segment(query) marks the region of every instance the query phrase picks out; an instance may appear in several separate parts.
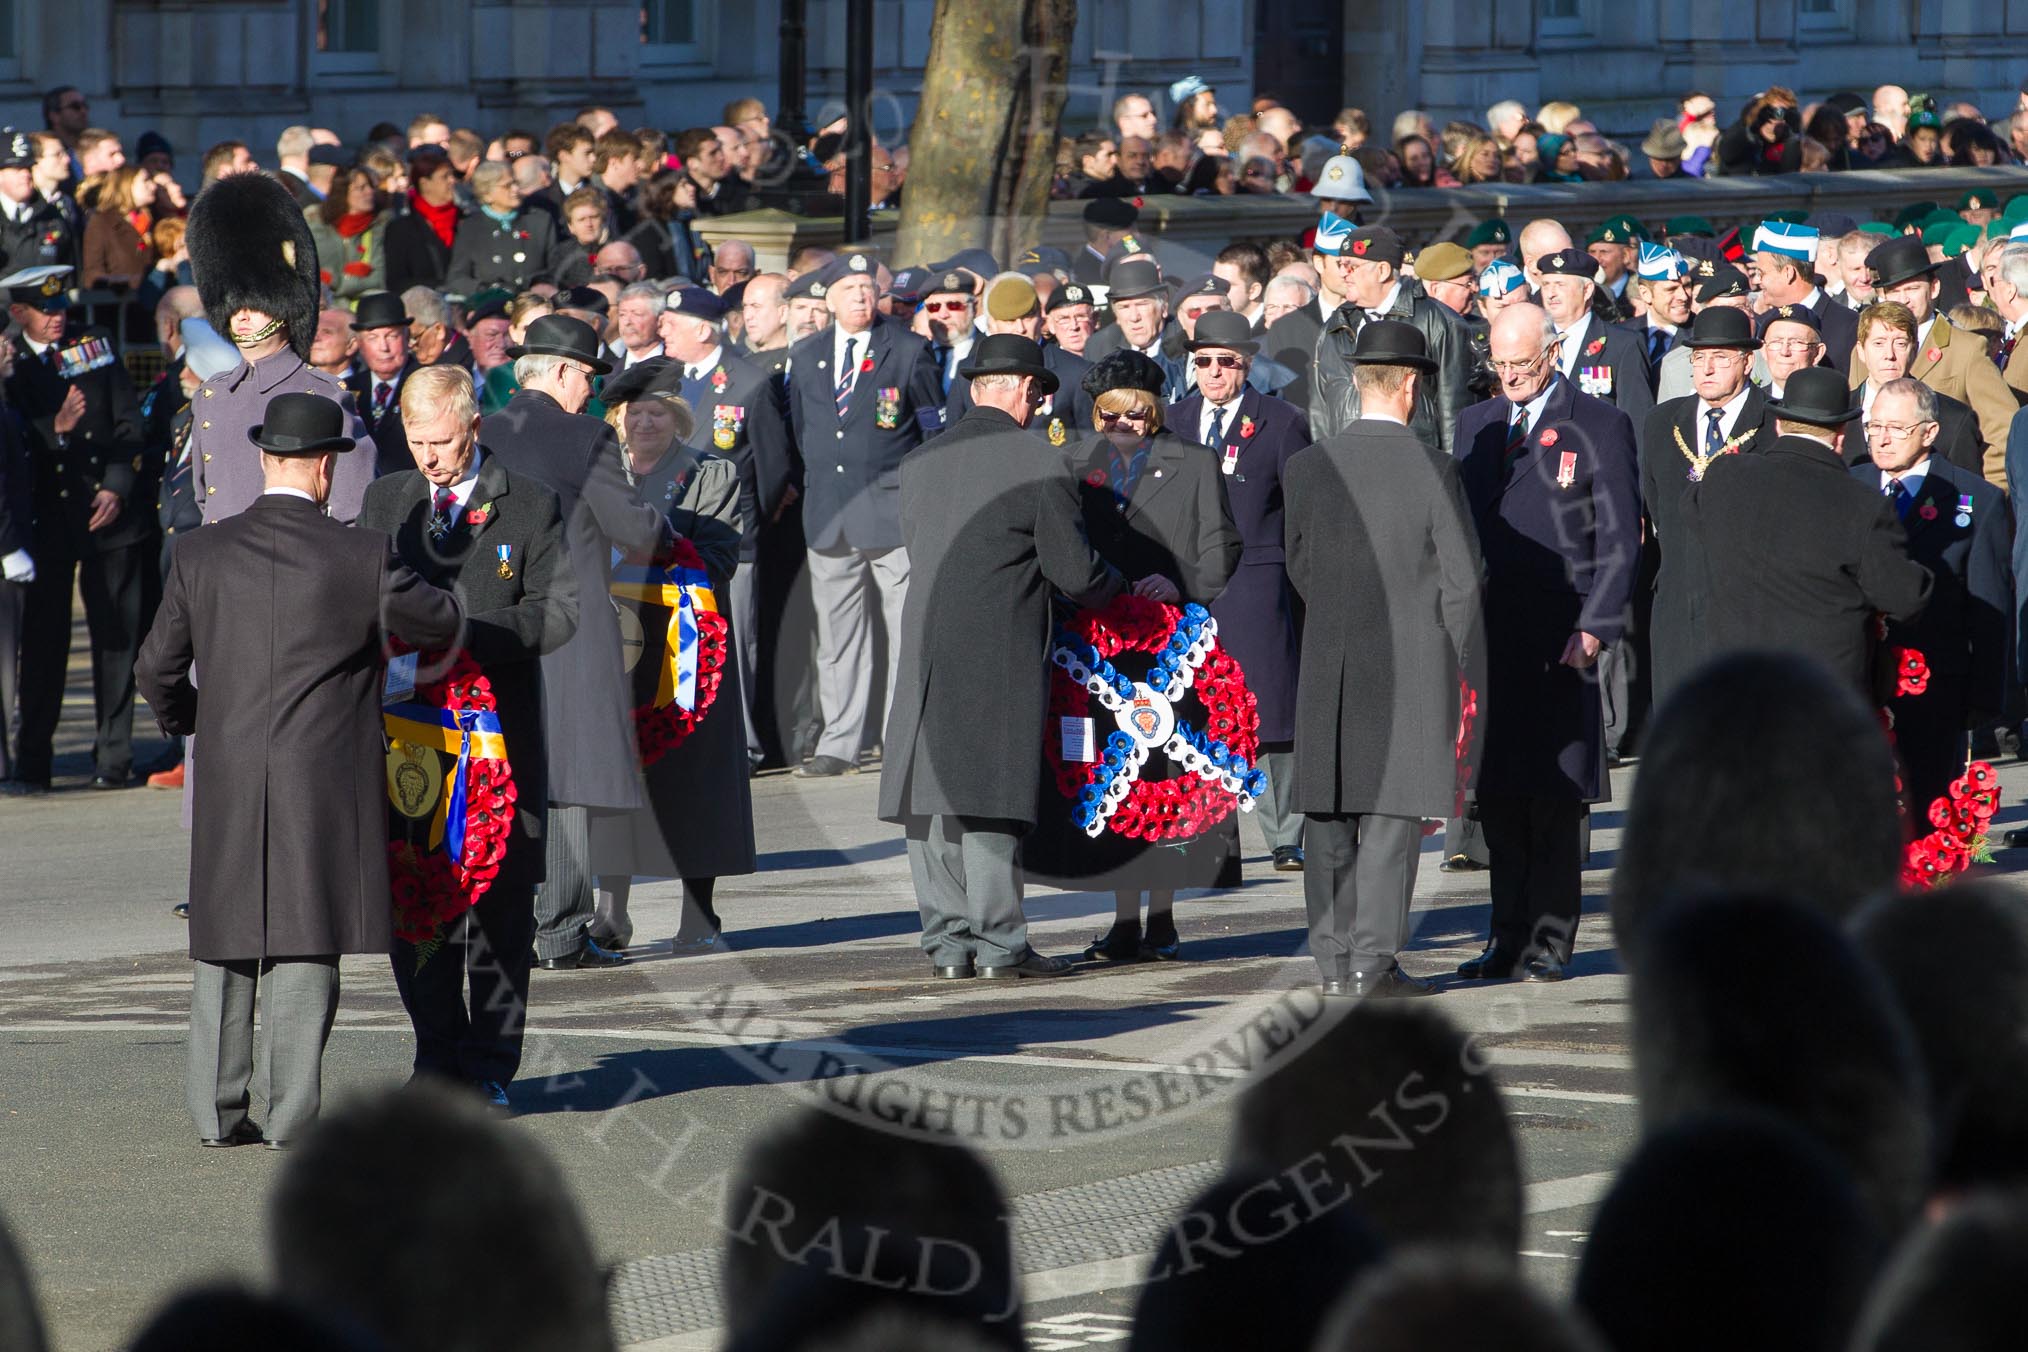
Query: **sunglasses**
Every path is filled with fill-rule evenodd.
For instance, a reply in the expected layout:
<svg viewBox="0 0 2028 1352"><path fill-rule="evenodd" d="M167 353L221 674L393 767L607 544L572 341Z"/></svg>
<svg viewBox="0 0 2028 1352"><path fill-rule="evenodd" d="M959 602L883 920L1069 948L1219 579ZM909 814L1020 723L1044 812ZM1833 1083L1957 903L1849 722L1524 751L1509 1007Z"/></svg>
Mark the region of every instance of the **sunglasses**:
<svg viewBox="0 0 2028 1352"><path fill-rule="evenodd" d="M927 313L933 314L947 312L955 313L964 311L969 308L970 301L933 301L925 302L922 308Z"/></svg>
<svg viewBox="0 0 2028 1352"><path fill-rule="evenodd" d="M1099 421L1107 426L1111 426L1122 422L1145 423L1147 415L1143 412L1137 410L1123 413L1103 412L1098 413Z"/></svg>
<svg viewBox="0 0 2028 1352"><path fill-rule="evenodd" d="M1241 359L1232 355L1220 354L1216 355L1199 355L1192 358L1195 369L1206 370L1215 365L1222 370L1237 370L1243 365Z"/></svg>

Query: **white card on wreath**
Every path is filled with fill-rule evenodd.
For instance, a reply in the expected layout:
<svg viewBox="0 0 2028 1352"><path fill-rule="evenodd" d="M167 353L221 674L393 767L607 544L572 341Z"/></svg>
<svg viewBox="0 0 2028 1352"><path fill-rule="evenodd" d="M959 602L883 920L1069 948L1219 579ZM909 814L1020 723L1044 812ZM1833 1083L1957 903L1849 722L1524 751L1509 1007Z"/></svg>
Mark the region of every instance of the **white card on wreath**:
<svg viewBox="0 0 2028 1352"><path fill-rule="evenodd" d="M383 698L384 707L408 701L415 693L419 659L420 653L408 653L391 659L388 666Z"/></svg>
<svg viewBox="0 0 2028 1352"><path fill-rule="evenodd" d="M1095 724L1092 718L1062 717L1060 721L1061 729L1061 756L1066 763L1090 763L1097 759L1094 747L1095 741Z"/></svg>

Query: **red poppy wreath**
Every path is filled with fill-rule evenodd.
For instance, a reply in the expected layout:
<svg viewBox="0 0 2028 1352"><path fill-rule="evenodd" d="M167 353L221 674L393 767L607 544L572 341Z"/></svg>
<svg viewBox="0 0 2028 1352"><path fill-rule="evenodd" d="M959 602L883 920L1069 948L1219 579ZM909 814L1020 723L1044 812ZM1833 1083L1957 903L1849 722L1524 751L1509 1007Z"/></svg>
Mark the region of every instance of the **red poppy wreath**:
<svg viewBox="0 0 2028 1352"><path fill-rule="evenodd" d="M613 596L638 603L643 660L658 642L662 653L655 659L653 692L632 711L641 764L646 770L685 742L716 702L727 657L728 624L718 609L715 593L700 555L689 540L679 536L654 566L616 569L610 589Z"/></svg>
<svg viewBox="0 0 2028 1352"><path fill-rule="evenodd" d="M1265 774L1255 764L1259 744L1257 703L1236 660L1216 640L1216 623L1200 605L1177 608L1134 595L1121 595L1101 609L1080 611L1056 634L1050 692L1051 727L1066 732L1103 719L1116 725L1101 748L1095 738L1045 737L1045 761L1078 826L1094 838L1106 830L1147 841L1173 841L1198 836L1237 810L1249 810L1266 787ZM1166 778L1143 777L1142 769L1154 753L1165 757L1173 772ZM1066 757L1067 742L1080 742L1091 760ZM1115 664L1122 658L1146 673L1136 680Z"/></svg>

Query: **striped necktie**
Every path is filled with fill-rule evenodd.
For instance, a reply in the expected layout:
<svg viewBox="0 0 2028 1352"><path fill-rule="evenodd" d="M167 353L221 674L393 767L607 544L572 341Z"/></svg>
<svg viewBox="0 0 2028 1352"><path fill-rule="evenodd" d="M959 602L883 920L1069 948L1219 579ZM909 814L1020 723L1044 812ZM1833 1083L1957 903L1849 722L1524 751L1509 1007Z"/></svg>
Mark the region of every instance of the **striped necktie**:
<svg viewBox="0 0 2028 1352"><path fill-rule="evenodd" d="M838 380L835 391L836 414L841 422L845 420L848 413L857 372L855 353L857 338L848 338L846 342Z"/></svg>
<svg viewBox="0 0 2028 1352"><path fill-rule="evenodd" d="M1503 471L1510 470L1526 448L1529 420L1525 404L1515 410L1516 416L1510 424L1502 462Z"/></svg>

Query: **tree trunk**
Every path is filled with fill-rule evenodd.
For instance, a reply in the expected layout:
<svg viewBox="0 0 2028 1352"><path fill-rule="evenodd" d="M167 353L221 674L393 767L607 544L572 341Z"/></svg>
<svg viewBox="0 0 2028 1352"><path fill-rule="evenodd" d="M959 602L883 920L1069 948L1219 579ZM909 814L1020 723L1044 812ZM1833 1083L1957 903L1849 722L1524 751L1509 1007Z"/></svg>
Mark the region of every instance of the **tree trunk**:
<svg viewBox="0 0 2028 1352"><path fill-rule="evenodd" d="M937 0L923 92L910 141L911 158L896 246L897 263L927 265L968 247L985 247L1006 265L1039 241L1051 182L1077 9L1076 0Z"/></svg>

